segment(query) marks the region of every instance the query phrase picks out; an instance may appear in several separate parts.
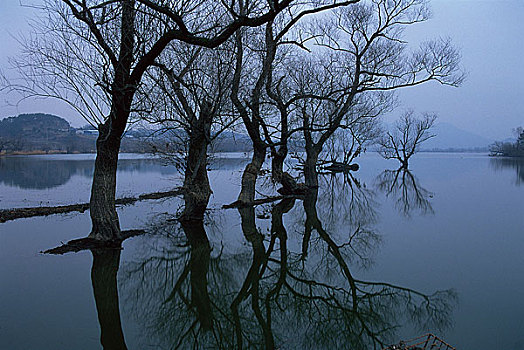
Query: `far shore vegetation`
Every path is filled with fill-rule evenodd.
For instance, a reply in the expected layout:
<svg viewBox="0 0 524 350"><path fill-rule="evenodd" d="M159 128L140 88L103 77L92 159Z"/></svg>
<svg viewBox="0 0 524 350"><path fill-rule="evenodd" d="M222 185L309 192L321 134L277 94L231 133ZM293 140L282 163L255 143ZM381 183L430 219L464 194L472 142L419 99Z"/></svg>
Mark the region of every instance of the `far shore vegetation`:
<svg viewBox="0 0 524 350"><path fill-rule="evenodd" d="M524 127L519 127L513 130L516 136L516 140L513 142L506 142L500 141L496 142L490 146L490 156L517 157L524 157Z"/></svg>

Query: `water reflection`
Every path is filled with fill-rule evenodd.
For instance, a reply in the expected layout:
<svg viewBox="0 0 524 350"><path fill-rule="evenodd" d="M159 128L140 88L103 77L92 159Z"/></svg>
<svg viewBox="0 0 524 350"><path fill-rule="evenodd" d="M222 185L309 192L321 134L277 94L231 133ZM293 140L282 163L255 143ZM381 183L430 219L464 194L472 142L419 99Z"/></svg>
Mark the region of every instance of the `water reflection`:
<svg viewBox="0 0 524 350"><path fill-rule="evenodd" d="M93 162L88 160L68 161L50 161L41 159L26 157L9 157L5 158L0 158L0 184L27 189L47 189L57 187L66 183L73 175L78 174L85 177L92 177L92 172Z"/></svg>
<svg viewBox="0 0 524 350"><path fill-rule="evenodd" d="M406 217L410 217L413 212L417 212L421 214L433 214L434 212L430 199L433 197L433 193L421 186L418 180L412 172L403 168L396 170L386 170L377 176L376 181L376 187L385 194L395 200L395 205L400 212Z"/></svg>
<svg viewBox="0 0 524 350"><path fill-rule="evenodd" d="M160 220L152 227L152 234L131 260L122 266L121 283L125 312L133 315L143 331L141 347L184 349L216 348L315 349L349 348L356 349L382 348L385 344L396 342L397 327L410 323L420 329L438 331L448 327L456 296L451 290L438 291L430 295L388 282L367 281L357 278L370 254L380 243L379 234L374 231L373 199L365 198L368 192L363 185L355 186L358 181L348 184L336 183L332 186L346 186L346 192L331 202L339 208L336 215L326 216L318 211L328 210L318 199L330 200L325 192L311 191L300 201L287 199L273 205L270 210L272 220L258 220L254 207L238 209L238 215L231 211L224 214L227 218L215 219L212 215L204 220L179 223L175 220ZM245 246L234 249L226 246L235 243L228 231L238 227L238 217ZM219 233L222 229L226 242L212 243ZM206 223L223 221L227 223L221 228ZM347 208L369 208L371 215L364 209L351 211Z"/></svg>
<svg viewBox="0 0 524 350"><path fill-rule="evenodd" d="M93 160L46 159L43 157L6 157L0 159L0 184L4 184L11 187L18 187L24 189L48 189L60 186L68 182L72 177L76 175L92 179L94 162ZM119 161L119 172L156 172L167 175L175 173L177 169L163 166L159 160L149 159L124 159Z"/></svg>
<svg viewBox="0 0 524 350"><path fill-rule="evenodd" d="M117 274L120 263L120 249L92 249L93 260L91 276L93 291L101 333L100 341L105 350L122 350L127 349L122 329L119 306L117 282Z"/></svg>
<svg viewBox="0 0 524 350"><path fill-rule="evenodd" d="M495 170L500 171L504 169L514 169L516 174L516 178L515 183L518 185L524 183L524 158L503 158L491 157L490 160L490 164Z"/></svg>
<svg viewBox="0 0 524 350"><path fill-rule="evenodd" d="M313 206L316 201L315 210L319 212L324 227L329 231L331 236L336 236L340 239L348 239L346 248L352 251L348 256L352 263L368 268L373 262L373 253L381 242L381 237L376 228L378 220L378 209L377 193L363 182L349 173L324 176L321 180L322 185L319 189L318 198L306 198L305 204L310 206L309 211L310 215L317 214L313 210ZM303 248L305 244L305 240L309 235L309 230L306 224Z"/></svg>
<svg viewBox="0 0 524 350"><path fill-rule="evenodd" d="M91 179L93 175L94 160L88 159L75 159L55 157L51 156L47 157L32 156L26 157L23 156L19 157L0 157L0 184L4 184L11 187L16 187L24 189L48 189L57 187L66 184L72 177L76 175ZM174 166L166 166L165 161L158 159L119 159L118 172L152 172L164 175L171 175L179 172ZM245 161L245 158L217 158L212 160L210 166L213 169L228 170L235 169L239 169Z"/></svg>

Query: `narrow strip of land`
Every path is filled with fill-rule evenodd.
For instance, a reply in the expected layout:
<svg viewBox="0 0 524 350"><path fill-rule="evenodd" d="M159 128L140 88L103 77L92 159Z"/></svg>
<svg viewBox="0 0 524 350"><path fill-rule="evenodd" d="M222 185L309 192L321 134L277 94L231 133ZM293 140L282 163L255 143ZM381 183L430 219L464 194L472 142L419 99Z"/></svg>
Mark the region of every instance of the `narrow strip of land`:
<svg viewBox="0 0 524 350"><path fill-rule="evenodd" d="M47 206L23 208L4 209L0 211L0 223L2 223L13 220L38 216L44 216L74 212L84 212L89 209L89 203L82 203L78 204L57 206ZM126 205L133 204L138 201L173 197L182 194L182 190L179 188L174 190L163 192L156 192L144 194L134 197L125 197L117 199L115 203L118 205Z"/></svg>

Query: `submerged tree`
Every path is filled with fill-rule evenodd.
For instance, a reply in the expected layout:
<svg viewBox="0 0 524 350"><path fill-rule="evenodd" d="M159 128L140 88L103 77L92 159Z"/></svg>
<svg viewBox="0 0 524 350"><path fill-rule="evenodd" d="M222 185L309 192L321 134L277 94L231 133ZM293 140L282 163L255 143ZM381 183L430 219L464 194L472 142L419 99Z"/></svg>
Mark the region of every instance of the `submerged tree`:
<svg viewBox="0 0 524 350"><path fill-rule="evenodd" d="M306 158L304 171L307 186L313 187L318 186L316 171L320 155L324 150L324 145L339 128L347 128L366 119L371 119L392 108L395 104L393 92L398 89L435 81L445 85L458 86L462 81L464 76L459 67L459 54L449 41L441 39L422 43L418 49L410 52L402 36L403 29L410 25L427 20L429 15L426 1L395 0L391 1L382 0L371 2L363 2L334 12L334 18L318 24L314 31L320 34L312 56L306 56L296 75L297 86L308 98L297 101L297 111L300 115L305 142Z"/></svg>
<svg viewBox="0 0 524 350"><path fill-rule="evenodd" d="M175 163L184 173L183 191L185 202L183 217L190 219L203 214L212 191L209 182L207 171L209 146L223 132L233 126L238 119L232 108L230 98L233 69L233 55L230 41L215 49L202 48L180 43L173 43L165 53L159 57L155 66L159 69L149 71L148 81L152 87L148 93L148 97L157 101L154 112L143 119L160 128L155 132L162 135L154 152L162 154L170 161Z"/></svg>
<svg viewBox="0 0 524 350"><path fill-rule="evenodd" d="M422 119L418 119L413 116L413 111L408 111L395 124L393 131L388 131L384 137L379 140L379 153L386 159L397 159L401 164L403 169L407 169L409 160L419 149L421 144L436 135L431 133L431 129L434 125L436 119L436 115L424 114Z"/></svg>
<svg viewBox="0 0 524 350"><path fill-rule="evenodd" d="M290 6L292 0L264 2L255 0L244 6L244 1L227 3L201 0L189 3L146 0L84 1L75 0L46 0L42 6L46 18L25 45L25 56L14 63L23 76L20 84L12 83L12 88L21 92L28 97L54 97L69 103L82 115L98 128L97 150L90 205L90 213L93 225L90 237L101 240L121 239L120 227L115 206L116 172L121 139L131 119L134 112L146 112L150 109L141 92L143 88L143 76L170 42L177 40L193 45L213 48L222 44L242 26L256 27L273 19L281 12ZM241 12L239 6L244 8Z"/></svg>
<svg viewBox="0 0 524 350"><path fill-rule="evenodd" d="M305 16L354 5L360 0L317 2L298 4L266 24L265 28L245 29L236 33L235 38L236 60L231 99L252 142L253 154L251 161L246 167L242 177L242 186L238 199L240 203L253 203L257 178L269 150L272 158L271 167L272 180L283 185L279 191L286 194L303 192L303 188L297 185L293 177L284 170L284 163L288 154L288 143L295 133L302 129L294 127L296 116L294 103L304 97L303 92L292 88L293 80L289 79L290 71L297 69L296 51L305 49L305 43L313 37L309 34L304 35L303 30L296 28L299 21Z"/></svg>

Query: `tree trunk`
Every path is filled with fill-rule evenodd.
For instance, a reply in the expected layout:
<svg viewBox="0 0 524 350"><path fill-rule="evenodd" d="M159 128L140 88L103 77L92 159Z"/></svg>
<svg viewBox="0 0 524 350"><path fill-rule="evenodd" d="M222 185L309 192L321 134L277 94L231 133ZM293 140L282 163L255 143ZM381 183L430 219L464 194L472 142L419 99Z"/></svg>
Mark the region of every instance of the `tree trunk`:
<svg viewBox="0 0 524 350"><path fill-rule="evenodd" d="M281 146L278 150L272 151L272 180L275 182L281 182L284 171L283 172L283 167L285 159L287 156L287 147Z"/></svg>
<svg viewBox="0 0 524 350"><path fill-rule="evenodd" d="M251 162L247 165L242 176L241 187L241 191L237 200L242 203L252 203L255 198L255 191L256 181L261 168L265 160L266 150L264 144L254 143L254 150Z"/></svg>
<svg viewBox="0 0 524 350"><path fill-rule="evenodd" d="M121 240L122 236L120 230L119 221L115 206L116 184L116 176L119 150L122 136L126 128L128 119L130 115L133 98L138 84L134 84L129 81L133 59L133 54L135 38L134 28L135 22L135 0L124 0L122 4L122 19L120 31L120 45L118 61L114 68L114 79L111 85L111 111L108 120L103 124L99 125L99 136L96 143L97 151L90 203L90 213L92 221L92 230L89 237L100 240Z"/></svg>
<svg viewBox="0 0 524 350"><path fill-rule="evenodd" d="M304 170L305 182L306 186L310 188L318 188L318 178L317 167L319 152L311 147L312 148L306 148L306 158L304 166Z"/></svg>
<svg viewBox="0 0 524 350"><path fill-rule="evenodd" d="M122 329L119 309L117 279L117 273L120 261L120 249L110 249L96 250L91 250L93 257L93 263L91 273L92 284L95 301L101 332L101 344L104 350L127 350Z"/></svg>
<svg viewBox="0 0 524 350"><path fill-rule="evenodd" d="M110 126L107 123L99 126L99 135L96 143L97 149L91 194L90 205L90 214L92 222L92 230L89 236L91 238L101 240L117 240L121 239L121 235L118 215L115 207L116 185L116 176L120 143L120 137L116 137L109 130Z"/></svg>
<svg viewBox="0 0 524 350"><path fill-rule="evenodd" d="M284 162L288 152L287 145L282 145L278 151L272 149L272 179L275 183L279 183L283 186L276 191L284 195L299 194L303 194L304 190L303 184L298 184L292 176L288 172L284 172L283 169Z"/></svg>
<svg viewBox="0 0 524 350"><path fill-rule="evenodd" d="M190 134L189 146L184 183L184 192L185 208L181 218L184 220L198 220L202 219L211 194L212 193L207 172L207 156L208 146L210 142L210 132L213 116L210 104L204 102L201 110L199 119L194 122Z"/></svg>

